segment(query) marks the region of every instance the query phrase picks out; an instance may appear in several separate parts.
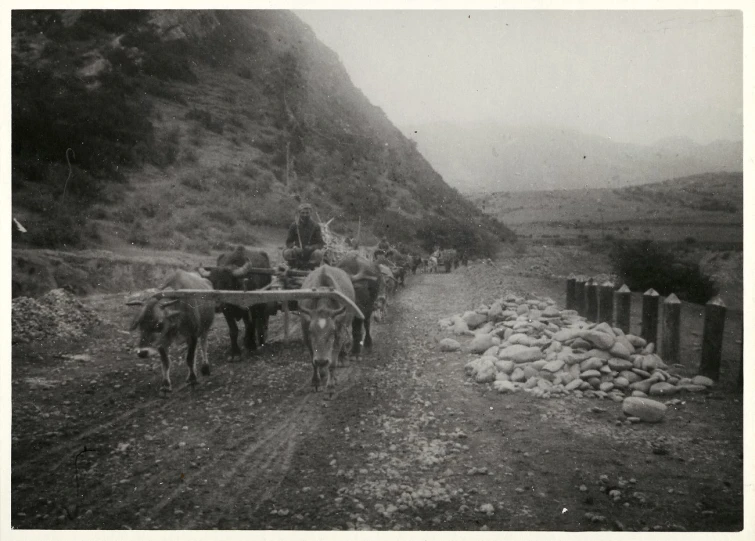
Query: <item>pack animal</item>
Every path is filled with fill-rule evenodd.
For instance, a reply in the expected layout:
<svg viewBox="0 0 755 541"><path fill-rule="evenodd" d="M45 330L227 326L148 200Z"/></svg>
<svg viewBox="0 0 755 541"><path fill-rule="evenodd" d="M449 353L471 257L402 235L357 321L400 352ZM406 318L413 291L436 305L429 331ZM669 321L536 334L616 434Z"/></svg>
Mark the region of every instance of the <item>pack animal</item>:
<svg viewBox="0 0 755 541"><path fill-rule="evenodd" d="M331 298L302 299L298 305L304 341L310 355L313 369L312 384L317 392L324 378L329 397L333 395L336 381L335 372L340 357L348 355L348 351L352 344L352 335L349 331L356 313L344 302ZM351 276L344 270L326 265L322 265L307 275L302 284L301 290L325 288L341 293L353 303L356 298Z"/></svg>
<svg viewBox="0 0 755 541"><path fill-rule="evenodd" d="M254 290L263 288L271 282L271 276L249 272L253 268L271 269L269 256L266 252L259 250L251 250L239 245L234 251L219 255L216 267L201 267L198 272L210 281L214 289L235 291ZM251 352L264 345L267 335L269 317L276 312L276 306L272 304L259 304L248 307L244 307L226 303L222 303L216 308L223 313L228 326L231 345L231 359L241 356L242 352L238 344L238 321L243 320L245 329L243 341L246 351Z"/></svg>
<svg viewBox="0 0 755 541"><path fill-rule="evenodd" d="M215 309L214 302L200 299L163 299L153 296L145 301L131 301L126 304L141 306L141 309L131 324L131 331L139 329L140 335L136 354L141 358L145 358L157 351L162 362L162 380L161 391L171 392L169 347L178 338L183 338L187 345L186 362L189 368L188 382L192 384L197 382L195 354L197 350L202 358L201 371L203 375L210 375L210 366L207 351L207 338L214 319ZM161 289L201 289L212 290L212 283L196 274L179 269Z"/></svg>
<svg viewBox="0 0 755 541"><path fill-rule="evenodd" d="M406 270L406 268L398 265L392 259L393 255L391 253L389 257L384 256L380 256L375 259L375 263L376 263L380 266L384 266L390 269L392 277L397 285L404 285Z"/></svg>
<svg viewBox="0 0 755 541"><path fill-rule="evenodd" d="M358 359L361 352L361 345L366 349L371 349L372 343L370 328L373 311L384 309L386 298L386 289L382 274L378 265L356 253L350 252L338 263L337 267L349 274L355 293L355 302L364 316L363 320L356 318L352 319L352 347L351 354Z"/></svg>
<svg viewBox="0 0 755 541"><path fill-rule="evenodd" d="M420 266L422 262L422 258L418 255L411 255L410 258L411 266L411 270L413 275L416 275L417 271Z"/></svg>

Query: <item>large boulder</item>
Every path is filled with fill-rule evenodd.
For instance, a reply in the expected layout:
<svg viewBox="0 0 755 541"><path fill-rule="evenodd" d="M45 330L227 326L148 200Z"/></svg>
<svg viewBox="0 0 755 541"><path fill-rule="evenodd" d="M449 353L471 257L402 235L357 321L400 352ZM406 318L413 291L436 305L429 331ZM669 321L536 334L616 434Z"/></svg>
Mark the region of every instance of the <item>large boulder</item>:
<svg viewBox="0 0 755 541"><path fill-rule="evenodd" d="M692 384L695 385L703 385L706 387L711 387L714 385L714 381L706 376L699 375L692 378Z"/></svg>
<svg viewBox="0 0 755 541"><path fill-rule="evenodd" d="M585 332L584 329L578 328L564 328L554 334L553 339L562 342L566 342L582 336Z"/></svg>
<svg viewBox="0 0 755 541"><path fill-rule="evenodd" d="M452 324L450 330L456 335L470 335L472 334L467 324L463 320L460 316L454 316L452 319Z"/></svg>
<svg viewBox="0 0 755 541"><path fill-rule="evenodd" d="M495 316L499 316L503 310L503 303L499 300L495 300L490 306L487 313L490 320Z"/></svg>
<svg viewBox="0 0 755 541"><path fill-rule="evenodd" d="M644 348L647 344L646 340L638 336L630 334L626 334L625 337L634 347L639 349Z"/></svg>
<svg viewBox="0 0 755 541"><path fill-rule="evenodd" d="M476 312L471 311L464 313L461 318L470 330L478 327L487 322L488 318L487 314L483 314Z"/></svg>
<svg viewBox="0 0 755 541"><path fill-rule="evenodd" d="M609 353L615 357L625 359L629 359L635 348L630 349L623 343L617 338L613 346L609 349ZM631 347L631 344L628 345Z"/></svg>
<svg viewBox="0 0 755 541"><path fill-rule="evenodd" d="M513 345L518 344L523 345L528 347L533 345L534 338L522 333L517 333L512 335L506 340L509 345Z"/></svg>
<svg viewBox="0 0 755 541"><path fill-rule="evenodd" d="M544 355L540 348L534 347L529 347L518 344L515 344L501 349L498 354L499 359L506 360L511 360L517 363L522 363L533 362L542 359Z"/></svg>
<svg viewBox="0 0 755 541"><path fill-rule="evenodd" d="M596 347L603 350L610 350L615 343L616 339L611 332L611 334L593 329L584 333L582 337Z"/></svg>
<svg viewBox="0 0 755 541"><path fill-rule="evenodd" d="M492 357L480 357L469 362L465 367L466 372L479 383L486 383L495 381L496 377L496 368L494 363L496 359Z"/></svg>
<svg viewBox="0 0 755 541"><path fill-rule="evenodd" d="M461 344L457 341L453 339L449 338L445 338L440 341L440 350L444 352L452 352L457 351L461 348Z"/></svg>
<svg viewBox="0 0 755 541"><path fill-rule="evenodd" d="M472 353L482 353L494 346L501 340L497 337L490 334L482 334L475 337L466 347L467 350Z"/></svg>
<svg viewBox="0 0 755 541"><path fill-rule="evenodd" d="M529 380L531 378L535 377L539 375L539 370L531 364L527 364L523 366L523 367L525 379Z"/></svg>
<svg viewBox="0 0 755 541"><path fill-rule="evenodd" d="M515 392L520 388L510 381L500 380L496 380L493 384L493 388L497 391L501 393L511 393Z"/></svg>
<svg viewBox="0 0 755 541"><path fill-rule="evenodd" d="M630 384L630 389L634 390L638 390L648 395L650 389L657 381L654 379L647 379L641 381L635 382Z"/></svg>
<svg viewBox="0 0 755 541"><path fill-rule="evenodd" d="M627 370L631 370L633 366L632 362L626 359L614 358L608 359L608 366L613 370L619 372Z"/></svg>
<svg viewBox="0 0 755 541"><path fill-rule="evenodd" d="M477 383L488 383L496 381L497 371L494 362L495 359L490 357L483 357L476 373L474 376Z"/></svg>
<svg viewBox="0 0 755 541"><path fill-rule="evenodd" d="M601 359L596 357L592 357L587 359L579 364L581 371L594 370L599 370L604 365L604 361Z"/></svg>
<svg viewBox="0 0 755 541"><path fill-rule="evenodd" d="M652 385L648 393L651 396L668 396L676 394L678 390L676 386L666 382L660 382Z"/></svg>
<svg viewBox="0 0 755 541"><path fill-rule="evenodd" d="M496 360L495 364L498 371L509 375L513 373L514 369L515 369L517 364L512 361L504 360Z"/></svg>
<svg viewBox="0 0 755 541"><path fill-rule="evenodd" d="M662 421L665 415L667 407L662 403L648 398L634 397L627 397L622 404L622 409L625 415L632 417L638 417L643 421L653 423Z"/></svg>
<svg viewBox="0 0 755 541"><path fill-rule="evenodd" d="M619 375L627 380L631 384L642 380L642 376L641 376L634 372L630 370L624 370L626 371L621 371Z"/></svg>
<svg viewBox="0 0 755 541"><path fill-rule="evenodd" d="M541 369L552 373L558 372L560 370L564 367L564 362L560 360L555 360L549 362L544 365Z"/></svg>
<svg viewBox="0 0 755 541"><path fill-rule="evenodd" d="M526 381L526 379L524 375L524 371L519 367L518 367L514 369L514 371L510 374L510 378L512 382L522 382Z"/></svg>

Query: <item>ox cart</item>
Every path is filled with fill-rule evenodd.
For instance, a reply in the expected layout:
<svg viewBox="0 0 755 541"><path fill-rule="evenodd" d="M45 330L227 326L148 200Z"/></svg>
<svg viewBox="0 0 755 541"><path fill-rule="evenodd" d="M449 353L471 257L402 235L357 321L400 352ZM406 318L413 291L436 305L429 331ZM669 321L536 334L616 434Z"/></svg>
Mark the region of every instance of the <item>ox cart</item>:
<svg viewBox="0 0 755 541"><path fill-rule="evenodd" d="M284 343L289 341L290 312L292 303L307 299L332 298L341 301L351 308L357 318L364 319L364 315L352 300L332 288L301 289L303 280L311 271L294 269L284 267L272 268L245 268L245 275L269 275L273 278L270 284L260 289L239 291L231 290L192 290L188 289L166 290L158 292L155 296L159 298L181 299L192 298L235 305L243 309L250 309L255 305L276 303L278 307L270 316L280 310L284 313Z"/></svg>

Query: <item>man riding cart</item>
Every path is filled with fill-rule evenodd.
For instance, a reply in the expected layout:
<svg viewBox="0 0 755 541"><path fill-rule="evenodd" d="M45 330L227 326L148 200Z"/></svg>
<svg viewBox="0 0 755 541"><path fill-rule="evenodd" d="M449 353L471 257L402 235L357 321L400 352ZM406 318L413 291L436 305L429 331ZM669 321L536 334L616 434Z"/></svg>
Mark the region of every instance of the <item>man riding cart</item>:
<svg viewBox="0 0 755 541"><path fill-rule="evenodd" d="M320 266L323 259L325 243L322 236L322 232L319 224L315 223L311 216L312 206L305 202L298 207L295 221L290 225L286 241L286 247L283 251L283 256L290 269L312 270Z"/></svg>

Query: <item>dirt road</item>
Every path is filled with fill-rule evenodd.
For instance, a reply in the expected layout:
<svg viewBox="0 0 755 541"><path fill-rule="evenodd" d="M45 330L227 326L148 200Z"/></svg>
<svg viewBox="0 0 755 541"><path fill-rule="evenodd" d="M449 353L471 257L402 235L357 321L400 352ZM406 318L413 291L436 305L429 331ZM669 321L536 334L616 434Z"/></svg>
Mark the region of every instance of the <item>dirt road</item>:
<svg viewBox="0 0 755 541"><path fill-rule="evenodd" d="M271 343L250 359L232 364L225 360L227 329L222 317L216 321L209 345L213 373L193 388L186 386L184 362L173 364L174 393L161 399L158 361L137 359L132 353L133 338L126 331L130 315L121 295L98 296L87 300L104 321L82 340L13 347L12 527L42 529L220 529L587 530L734 530L742 528L742 408L740 396L722 392L686 397L684 403L670 408L664 424L615 425L622 416L619 404L572 398L539 400L524 393L505 395L467 380L463 370L468 354L438 352L438 319L475 307L505 291L550 295L560 303L561 284L539 278L492 276L483 289L472 268L445 274L413 276L391 302L389 317L375 327L375 348L359 362L339 370L336 396L330 402L312 391L304 347L295 334L288 345L281 340L280 317L272 320Z"/></svg>

